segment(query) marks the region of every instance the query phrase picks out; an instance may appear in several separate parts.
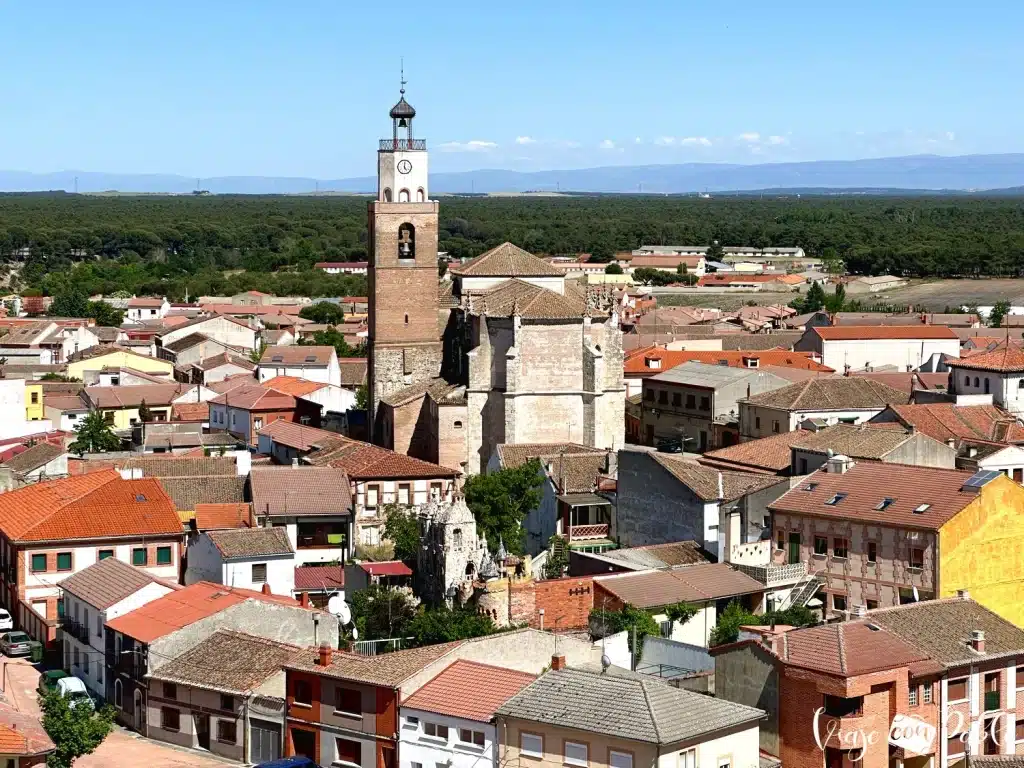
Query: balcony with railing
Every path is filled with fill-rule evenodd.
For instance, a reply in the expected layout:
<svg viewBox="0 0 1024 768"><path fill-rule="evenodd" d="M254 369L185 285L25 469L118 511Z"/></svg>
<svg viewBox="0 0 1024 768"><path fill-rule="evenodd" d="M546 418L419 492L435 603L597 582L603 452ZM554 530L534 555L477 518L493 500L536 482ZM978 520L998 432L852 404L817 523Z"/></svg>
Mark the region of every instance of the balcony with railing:
<svg viewBox="0 0 1024 768"><path fill-rule="evenodd" d="M808 575L807 563L803 562L778 565L773 564L767 565L748 565L736 563L732 563L733 567L747 574L767 587L782 587L795 584Z"/></svg>
<svg viewBox="0 0 1024 768"><path fill-rule="evenodd" d="M569 527L569 537L570 541L590 539L600 539L607 538L609 534L609 525L606 523L599 524L579 525Z"/></svg>
<svg viewBox="0 0 1024 768"><path fill-rule="evenodd" d="M381 139L379 142L379 151L391 152L404 151L426 151L426 143L425 139L400 139L394 138L392 139Z"/></svg>
<svg viewBox="0 0 1024 768"><path fill-rule="evenodd" d="M82 623L73 619L65 617L61 621L61 630L63 634L71 636L81 643L87 645L89 644L89 629Z"/></svg>

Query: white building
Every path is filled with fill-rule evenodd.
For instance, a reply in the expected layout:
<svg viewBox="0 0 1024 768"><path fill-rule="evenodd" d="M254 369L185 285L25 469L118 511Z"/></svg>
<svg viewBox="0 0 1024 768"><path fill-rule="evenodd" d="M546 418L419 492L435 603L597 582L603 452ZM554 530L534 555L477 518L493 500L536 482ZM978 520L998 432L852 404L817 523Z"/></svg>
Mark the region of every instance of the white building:
<svg viewBox="0 0 1024 768"><path fill-rule="evenodd" d="M399 768L433 768L440 765L450 768L492 768L498 764L497 745L500 741L494 721L495 710L536 679L536 675L460 659L449 666L403 701L400 710L399 749L400 761Z"/></svg>
<svg viewBox="0 0 1024 768"><path fill-rule="evenodd" d="M1018 417L1024 414L1024 351L1015 345L1007 345L990 352L972 355L963 359L947 362L951 370L949 382L949 392L958 397L976 395L990 395L993 402Z"/></svg>
<svg viewBox="0 0 1024 768"><path fill-rule="evenodd" d="M285 527L256 527L203 531L188 547L188 566L185 576L186 585L204 581L257 591L267 589L273 594L291 596L294 589L295 553Z"/></svg>
<svg viewBox="0 0 1024 768"><path fill-rule="evenodd" d="M26 382L22 379L0 379L0 439L6 439L47 432L53 427L48 419L40 420L30 420L26 418L26 397L25 390Z"/></svg>
<svg viewBox="0 0 1024 768"><path fill-rule="evenodd" d="M366 275L368 268L368 262L319 262L314 266L328 274L359 274Z"/></svg>
<svg viewBox="0 0 1024 768"><path fill-rule="evenodd" d="M356 392L339 386L318 381L311 381L290 376L277 376L262 382L265 386L276 390L321 405L321 414L332 412L343 414L356 405Z"/></svg>
<svg viewBox="0 0 1024 768"><path fill-rule="evenodd" d="M960 339L953 330L944 326L912 326L825 326L809 328L794 345L794 351L811 352L823 364L839 372L895 367L898 371L937 371L946 358L958 358L960 354Z"/></svg>
<svg viewBox="0 0 1024 768"><path fill-rule="evenodd" d="M336 351L332 346L297 346L277 346L267 347L260 360L257 371L259 382L263 383L273 378L281 376L293 377L315 382L321 382L341 387L341 374Z"/></svg>
<svg viewBox="0 0 1024 768"><path fill-rule="evenodd" d="M13 329L0 339L0 357L7 358L9 362L25 365L59 365L67 362L70 356L98 345L100 340L93 331L76 321L72 324L60 323L42 320L31 324Z"/></svg>
<svg viewBox="0 0 1024 768"><path fill-rule="evenodd" d="M188 322L161 333L159 338L161 346L165 346L194 334L200 334L227 346L247 350L252 350L257 348L258 331L240 320L223 315L213 315Z"/></svg>
<svg viewBox="0 0 1024 768"><path fill-rule="evenodd" d="M91 691L102 699L106 698L104 671L105 648L104 627L106 622L131 611L178 588L173 581L160 580L146 570L134 567L114 557L108 557L64 580L61 584L64 605L63 644L64 669L82 680Z"/></svg>
<svg viewBox="0 0 1024 768"><path fill-rule="evenodd" d="M163 319L172 307L166 298L142 297L137 297L128 300L125 315L125 321L129 323L140 323L147 320Z"/></svg>

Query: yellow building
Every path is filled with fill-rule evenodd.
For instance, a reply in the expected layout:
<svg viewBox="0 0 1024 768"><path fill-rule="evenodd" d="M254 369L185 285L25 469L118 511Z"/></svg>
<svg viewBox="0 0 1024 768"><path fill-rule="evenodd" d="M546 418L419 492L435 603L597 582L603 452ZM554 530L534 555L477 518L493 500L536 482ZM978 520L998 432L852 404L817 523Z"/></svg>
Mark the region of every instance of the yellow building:
<svg viewBox="0 0 1024 768"><path fill-rule="evenodd" d="M26 382L24 390L26 419L30 421L42 420L44 417L44 398L43 387L41 383L31 382Z"/></svg>
<svg viewBox="0 0 1024 768"><path fill-rule="evenodd" d="M156 375L173 377L174 364L170 361L138 354L126 349L115 347L102 348L94 347L86 352L84 356L67 364L67 375L85 382L88 373L95 373L107 368L128 368Z"/></svg>
<svg viewBox="0 0 1024 768"><path fill-rule="evenodd" d="M967 589L973 599L1018 626L1024 626L1024 488L1004 475L1000 474L981 487L975 499L939 529L938 552L940 565L938 571L938 597L954 597L958 590Z"/></svg>

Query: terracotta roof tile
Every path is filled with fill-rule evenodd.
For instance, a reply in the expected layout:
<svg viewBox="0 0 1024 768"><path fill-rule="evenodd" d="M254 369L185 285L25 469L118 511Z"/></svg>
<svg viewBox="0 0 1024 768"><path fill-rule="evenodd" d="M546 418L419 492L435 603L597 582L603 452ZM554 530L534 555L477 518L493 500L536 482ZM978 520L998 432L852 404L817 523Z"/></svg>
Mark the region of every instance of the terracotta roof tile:
<svg viewBox="0 0 1024 768"><path fill-rule="evenodd" d="M254 371L257 365L244 357L225 352L205 359L198 366L204 371L209 371L223 365L231 365L239 367L249 371ZM206 388L212 388L209 384Z"/></svg>
<svg viewBox="0 0 1024 768"><path fill-rule="evenodd" d="M315 446L338 437L338 433L332 432L280 419L263 427L259 432L259 436L268 436L276 443L293 448L299 451L307 451Z"/></svg>
<svg viewBox="0 0 1024 768"><path fill-rule="evenodd" d="M1024 372L1024 349L1016 345L1009 345L992 351L972 355L968 358L960 360L951 359L946 362L952 368L963 368L975 370L982 370L1000 372Z"/></svg>
<svg viewBox="0 0 1024 768"><path fill-rule="evenodd" d="M131 565L114 557L108 557L93 564L61 581L61 589L103 611L152 583L161 581L145 570Z"/></svg>
<svg viewBox="0 0 1024 768"><path fill-rule="evenodd" d="M769 487L783 481L779 477L748 472L726 471L719 471L673 454L650 453L651 458L663 467L704 501L710 501L720 499L718 481L721 474L724 501L732 501L752 492Z"/></svg>
<svg viewBox="0 0 1024 768"><path fill-rule="evenodd" d="M406 564L400 561L382 561L380 562L366 562L360 563L359 567L372 576L411 576L413 572Z"/></svg>
<svg viewBox="0 0 1024 768"><path fill-rule="evenodd" d="M568 442L562 443L538 443L498 444L497 449L500 463L503 468L514 468L522 465L531 459L564 454L583 454L587 453L602 454L607 453L602 449L590 447L581 444Z"/></svg>
<svg viewBox="0 0 1024 768"><path fill-rule="evenodd" d="M323 388L328 385L321 382L315 382L300 378L291 376L277 376L263 382L262 385L268 388L290 395L297 397L302 397Z"/></svg>
<svg viewBox="0 0 1024 768"><path fill-rule="evenodd" d="M141 607L107 622L107 627L143 643L150 643L195 622L248 600L256 600L299 608L299 602L289 597L272 595L208 582L198 582L187 587L170 593Z"/></svg>
<svg viewBox="0 0 1024 768"><path fill-rule="evenodd" d="M366 383L368 368L367 358L339 358L339 366L341 373L341 386L348 388L356 388Z"/></svg>
<svg viewBox="0 0 1024 768"><path fill-rule="evenodd" d="M156 479L124 480L116 470L103 471L35 484L0 495L0 529L11 541L37 541L132 536L181 535L181 523L169 498Z"/></svg>
<svg viewBox="0 0 1024 768"><path fill-rule="evenodd" d="M660 347L650 346L629 352L624 362L624 372L627 376L656 375L688 361L742 368L750 367L748 360L757 360L757 367L770 365L778 367L793 368L824 373L834 373L833 369L815 361L807 353L790 351L782 348L759 350L681 351L668 350ZM656 361L656 367L651 366Z"/></svg>
<svg viewBox="0 0 1024 768"><path fill-rule="evenodd" d="M855 459L880 460L910 439L910 433L897 425L890 429L886 429L864 425L846 425L840 424L816 431L797 431L798 439L793 443L793 447L800 450L826 455L831 450L834 455L845 455Z"/></svg>
<svg viewBox="0 0 1024 768"><path fill-rule="evenodd" d="M327 443L306 457L310 463L320 466L329 466L342 470L351 480L394 478L445 478L457 476L459 471L428 462L367 443L346 438L338 435L332 443Z"/></svg>
<svg viewBox="0 0 1024 768"><path fill-rule="evenodd" d="M681 541L668 543L610 550L600 553L586 553L586 557L593 558L633 570L657 569L675 566L700 564L714 561L712 556L703 550L702 546L696 541Z"/></svg>
<svg viewBox="0 0 1024 768"><path fill-rule="evenodd" d="M232 559L295 554L285 528L277 525L277 527L236 528L213 530L208 530L206 534L224 558Z"/></svg>
<svg viewBox="0 0 1024 768"><path fill-rule="evenodd" d="M329 346L299 345L289 345L287 346L269 346L264 352L260 360L260 365L267 366L281 365L286 366L306 366L319 367L329 365L331 358L336 355L335 347Z"/></svg>
<svg viewBox="0 0 1024 768"><path fill-rule="evenodd" d="M205 640L161 667L150 678L154 680L164 681L222 692L241 694L249 694L272 676L283 671L283 666L299 649L294 646L234 631L221 629Z"/></svg>
<svg viewBox="0 0 1024 768"><path fill-rule="evenodd" d="M791 467L791 446L803 437L802 430L795 430L741 443L728 447L707 452L698 460L701 464L722 468L727 466L732 469L744 471L761 471L782 474Z"/></svg>
<svg viewBox="0 0 1024 768"><path fill-rule="evenodd" d="M145 477L188 477L236 474L236 461L232 456L190 457L179 455L165 455L157 456L149 455L129 458L120 463L120 467L125 470L137 470Z"/></svg>
<svg viewBox="0 0 1024 768"><path fill-rule="evenodd" d="M572 296L559 294L553 291L520 280L512 279L505 282L485 293L475 297L470 304L470 313L498 317L510 317L516 315L524 319L546 319L550 320L582 318L587 311L586 303Z"/></svg>
<svg viewBox="0 0 1024 768"><path fill-rule="evenodd" d="M917 339L958 339L958 335L946 326L929 326L914 324L915 325L863 326L846 325L834 326L821 326L808 329L807 333L815 334L825 341L892 339L912 340Z"/></svg>
<svg viewBox="0 0 1024 768"><path fill-rule="evenodd" d="M253 523L251 507L248 503L196 503L194 511L195 528L200 531L251 527Z"/></svg>
<svg viewBox="0 0 1024 768"><path fill-rule="evenodd" d="M403 708L415 709L480 722L490 722L498 708L509 699L536 679L536 675L466 660L457 660L402 702Z"/></svg>
<svg viewBox="0 0 1024 768"><path fill-rule="evenodd" d="M788 631L783 634L778 654L788 664L832 675L851 677L895 667L911 666L928 660L928 655L906 643L898 636L866 621L851 621Z"/></svg>
<svg viewBox="0 0 1024 768"><path fill-rule="evenodd" d="M308 565L306 566L296 566L294 574L296 592L326 592L343 589L345 584L343 567L339 565Z"/></svg>
<svg viewBox="0 0 1024 768"><path fill-rule="evenodd" d="M3 462L3 464L18 473L23 474L39 468L52 461L65 453L63 447L47 443L37 443Z"/></svg>
<svg viewBox="0 0 1024 768"><path fill-rule="evenodd" d="M909 395L918 390L943 391L947 389L949 373L903 372L857 372L851 373L852 377L866 378L904 392Z"/></svg>
<svg viewBox="0 0 1024 768"><path fill-rule="evenodd" d="M287 669L314 673L328 677L388 687L397 687L428 665L442 658L465 642L461 640L452 642L409 649L372 657L336 650L332 655L332 663L326 667L318 665L318 649L305 649L294 655L286 665Z"/></svg>
<svg viewBox="0 0 1024 768"><path fill-rule="evenodd" d="M39 718L31 715L5 710L0 710L0 754L27 757L47 754L55 750L56 746L46 732Z"/></svg>
<svg viewBox="0 0 1024 768"><path fill-rule="evenodd" d="M751 577L735 569L727 563L702 563L661 570L651 570L595 577L595 582L627 604L644 609L654 608L682 602L702 602L749 594L764 592L765 586Z"/></svg>
<svg viewBox="0 0 1024 768"><path fill-rule="evenodd" d="M173 400L189 392L195 385L176 383L154 384L115 386L89 386L85 388L85 395L96 408L137 408L144 400L149 406L161 406L170 405Z"/></svg>
<svg viewBox="0 0 1024 768"><path fill-rule="evenodd" d="M268 410L277 411L293 410L296 406L295 398L288 394L276 391L258 383L250 382L225 392L210 400L210 403L251 411L264 411Z"/></svg>
<svg viewBox="0 0 1024 768"><path fill-rule="evenodd" d="M936 530L978 497L976 492L962 489L972 473L955 470L861 461L842 473L819 469L768 506L771 511L833 519L842 519L922 529ZM836 504L827 504L838 494L846 494ZM893 501L882 508L882 501L887 498Z"/></svg>
<svg viewBox="0 0 1024 768"><path fill-rule="evenodd" d="M209 404L205 403L177 403L172 405L172 420L177 421L188 421L207 422L209 419Z"/></svg>
<svg viewBox="0 0 1024 768"><path fill-rule="evenodd" d="M846 410L868 409L881 410L890 404L905 404L909 399L906 393L872 380L856 377L817 378L753 395L742 400L743 403L792 411Z"/></svg>
<svg viewBox="0 0 1024 768"><path fill-rule="evenodd" d="M481 254L465 264L450 267L449 271L455 276L478 277L520 277L563 276L563 272L544 260L509 242L505 242L498 246Z"/></svg>
<svg viewBox="0 0 1024 768"><path fill-rule="evenodd" d="M302 466L298 467L255 467L250 474L251 491L254 513L259 517L266 515L350 515L352 506L350 483L344 471L328 466Z"/></svg>
<svg viewBox="0 0 1024 768"><path fill-rule="evenodd" d="M942 442L952 439L958 442L963 440L1008 443L1024 441L1024 428L1014 416L993 405L958 406L952 403L928 403L892 405L873 419L873 422L894 420Z"/></svg>

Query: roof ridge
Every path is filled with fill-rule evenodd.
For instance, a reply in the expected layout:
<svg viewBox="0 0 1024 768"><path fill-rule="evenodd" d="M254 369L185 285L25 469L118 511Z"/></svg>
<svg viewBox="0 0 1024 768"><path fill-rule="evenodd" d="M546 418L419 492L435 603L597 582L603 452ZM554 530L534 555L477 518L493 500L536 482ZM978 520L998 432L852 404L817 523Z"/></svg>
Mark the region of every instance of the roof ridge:
<svg viewBox="0 0 1024 768"><path fill-rule="evenodd" d="M840 664L840 669L843 674L846 674L848 669L847 662L845 644L845 639L844 624L842 623L837 624L839 658Z"/></svg>
<svg viewBox="0 0 1024 768"><path fill-rule="evenodd" d="M659 744L663 741L656 713L648 692L647 686L651 681L643 679L638 681L643 694L652 725Z"/></svg>

